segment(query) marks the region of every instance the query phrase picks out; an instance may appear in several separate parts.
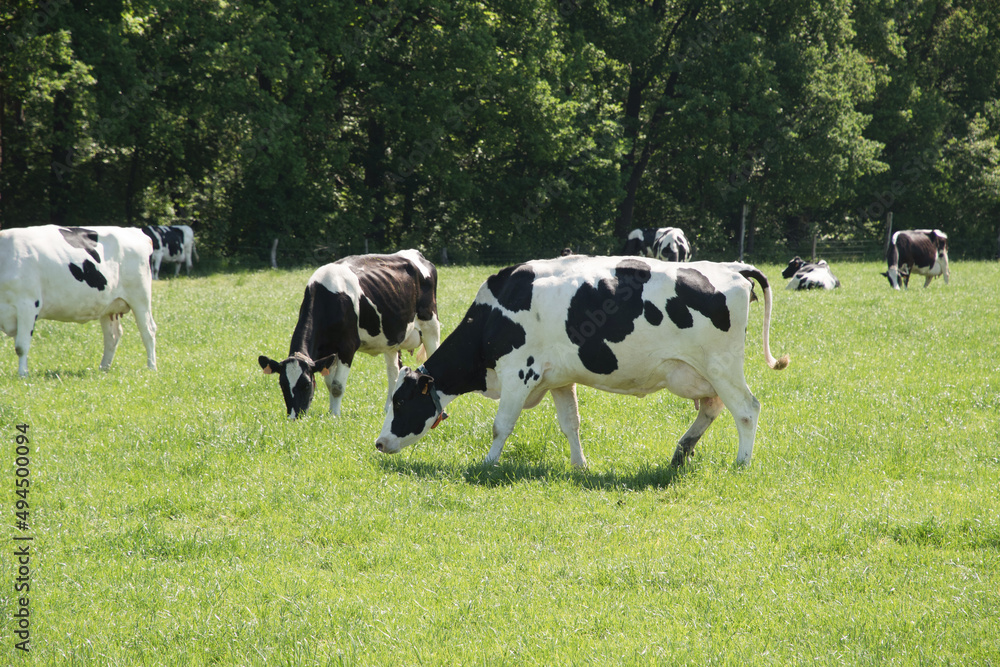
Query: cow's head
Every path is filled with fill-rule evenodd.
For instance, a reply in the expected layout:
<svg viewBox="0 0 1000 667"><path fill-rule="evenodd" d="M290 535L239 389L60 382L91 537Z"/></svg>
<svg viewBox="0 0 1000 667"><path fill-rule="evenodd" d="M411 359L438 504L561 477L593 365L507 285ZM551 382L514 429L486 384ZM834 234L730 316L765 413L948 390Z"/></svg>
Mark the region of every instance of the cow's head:
<svg viewBox="0 0 1000 667"><path fill-rule="evenodd" d="M782 277L787 279L793 277L795 274L805 263L799 256L795 256L792 260L790 260L787 267L782 272Z"/></svg>
<svg viewBox="0 0 1000 667"><path fill-rule="evenodd" d="M277 374L286 406L288 417L293 419L306 412L311 404L315 391L315 373L319 372L324 376L329 374L330 367L337 359L336 353L314 362L306 354L296 353L280 363L263 355L258 357L258 362L265 374Z"/></svg>
<svg viewBox="0 0 1000 667"><path fill-rule="evenodd" d="M381 432L375 444L376 448L383 453L395 453L417 441L431 429L437 426L447 415L443 410L439 394L432 377L420 369L412 370L403 366L393 390L391 402L387 411Z"/></svg>

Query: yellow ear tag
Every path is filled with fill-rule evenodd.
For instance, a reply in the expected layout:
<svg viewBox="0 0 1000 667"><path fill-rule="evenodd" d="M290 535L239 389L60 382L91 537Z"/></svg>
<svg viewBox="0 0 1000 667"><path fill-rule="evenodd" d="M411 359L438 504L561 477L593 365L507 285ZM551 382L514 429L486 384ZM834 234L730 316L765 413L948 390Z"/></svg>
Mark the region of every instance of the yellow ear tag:
<svg viewBox="0 0 1000 667"><path fill-rule="evenodd" d="M327 368L325 368L320 372L323 377L327 376L330 374L330 370L328 366Z"/></svg>
<svg viewBox="0 0 1000 667"><path fill-rule="evenodd" d="M426 395L428 393L429 385L424 385L422 393Z"/></svg>
<svg viewBox="0 0 1000 667"><path fill-rule="evenodd" d="M268 367L263 368L263 374L272 374L272 370L269 365Z"/></svg>

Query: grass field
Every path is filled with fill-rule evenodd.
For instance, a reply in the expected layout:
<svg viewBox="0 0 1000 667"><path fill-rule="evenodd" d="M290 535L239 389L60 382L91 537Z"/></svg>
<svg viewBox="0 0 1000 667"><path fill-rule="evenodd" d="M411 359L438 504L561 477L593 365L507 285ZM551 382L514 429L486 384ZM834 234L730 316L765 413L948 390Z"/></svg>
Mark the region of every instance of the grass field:
<svg viewBox="0 0 1000 667"><path fill-rule="evenodd" d="M470 394L450 405L450 419L415 446L391 458L374 451L386 385L382 358L359 356L351 375L340 420L327 416L325 388L307 418L289 423L275 378L261 374L256 355L284 357L309 271L272 271L165 280L154 285L159 371L149 372L132 315L111 372L99 372L100 326L39 322L30 356L31 377L18 379L12 339L0 342L0 437L7 441L0 485L7 539L0 551L0 664L331 664L996 665L1000 656L1000 264L955 262L951 283L893 293L873 262L835 266L844 287L832 293L786 293L777 266L761 266L777 285L771 349L793 355L789 369L767 370L760 349L761 305L752 306L746 378L764 406L752 466L735 467L737 436L731 416L724 412L699 444L692 462L679 471L668 466L676 441L696 415L690 402L662 392L640 400L580 388L582 436L590 470L574 471L550 399L523 415L496 468L483 469L496 403ZM452 331L489 268L442 268L439 297L444 333ZM30 536L30 655L15 649L18 611L16 536ZM16 529L16 424L28 424L30 471L28 531Z"/></svg>

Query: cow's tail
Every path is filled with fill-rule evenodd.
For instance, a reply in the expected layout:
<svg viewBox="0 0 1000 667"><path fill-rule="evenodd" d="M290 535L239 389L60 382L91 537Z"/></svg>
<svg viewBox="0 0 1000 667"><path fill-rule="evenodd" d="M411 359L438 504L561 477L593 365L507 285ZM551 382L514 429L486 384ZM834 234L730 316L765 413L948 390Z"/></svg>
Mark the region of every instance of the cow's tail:
<svg viewBox="0 0 1000 667"><path fill-rule="evenodd" d="M788 366L791 358L787 353L779 359L775 359L770 350L769 335L772 307L772 291L765 275L757 269L748 265L742 265L746 268L736 268L744 278L756 280L762 288L764 299L763 346L766 362L771 369L780 370Z"/></svg>

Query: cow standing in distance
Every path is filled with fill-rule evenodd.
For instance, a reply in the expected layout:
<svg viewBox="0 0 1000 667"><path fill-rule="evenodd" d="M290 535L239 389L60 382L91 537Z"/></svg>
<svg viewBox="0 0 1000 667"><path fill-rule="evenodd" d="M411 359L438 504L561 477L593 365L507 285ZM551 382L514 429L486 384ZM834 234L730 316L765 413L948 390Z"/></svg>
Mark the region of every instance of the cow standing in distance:
<svg viewBox="0 0 1000 667"><path fill-rule="evenodd" d="M132 310L147 354L147 366L156 369L155 344L156 327L151 312L151 278L149 261L152 250L149 240L137 229L113 227L66 227L47 225L0 231L0 329L15 339L15 348L19 358L19 373L22 377L28 374L27 358L36 320L43 319L79 323L100 319L104 340L104 352L100 365L103 371L110 367L123 332L120 317Z"/></svg>
<svg viewBox="0 0 1000 667"><path fill-rule="evenodd" d="M944 282L948 284L950 275L948 257L948 236L939 230L933 230L907 230L893 233L887 253L888 271L882 274L887 277L891 287L899 291L901 280L904 287L908 287L908 282L911 272L926 276L925 288L929 285L934 277L943 276Z"/></svg>
<svg viewBox="0 0 1000 667"><path fill-rule="evenodd" d="M161 265L163 261L176 263L175 278L179 275L181 264L185 265L189 276L192 268L192 259L198 258L195 246L194 234L192 228L186 225L176 225L174 226L150 226L142 227L142 232L149 237L153 245L153 251L151 262L153 279L158 280Z"/></svg>
<svg viewBox="0 0 1000 667"><path fill-rule="evenodd" d="M833 274L827 262L823 259L813 263L806 262L796 255L782 272L782 278L791 279L785 288L791 290L824 289L830 290L840 287L840 282Z"/></svg>
<svg viewBox="0 0 1000 667"><path fill-rule="evenodd" d="M390 255L373 254L347 257L319 268L312 276L307 284L287 358L279 362L262 355L257 360L265 374L277 374L289 418L294 419L309 409L315 389L314 373L320 372L330 393L330 413L340 417L341 402L352 363L357 352L385 355L389 392L394 385L400 368L399 350L417 350L417 360L422 361L437 349L440 337L436 300L437 269L416 250L404 250Z"/></svg>
<svg viewBox="0 0 1000 667"><path fill-rule="evenodd" d="M691 246L681 229L673 227L636 229L629 233L622 254L654 258L669 261L685 262L691 260L692 256Z"/></svg>
<svg viewBox="0 0 1000 667"><path fill-rule="evenodd" d="M744 378L745 339L753 280L760 282L764 297L763 348L767 365L776 370L788 365L788 356L775 360L768 342L773 295L764 274L748 264L698 262L684 265L639 258L567 256L563 258L531 261L504 269L486 280L460 324L419 369L402 368L375 448L392 454L417 441L445 417L444 408L460 395L475 391L499 401L487 464L497 461L521 411L535 406L551 391L561 429L569 441L572 465L580 467L587 465L580 441L576 383L606 391L641 396L663 389L696 401L698 416L678 443L672 462L680 466L692 453L696 443L725 406L734 416L739 436L738 462L748 464L751 458L760 409Z"/></svg>

